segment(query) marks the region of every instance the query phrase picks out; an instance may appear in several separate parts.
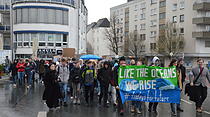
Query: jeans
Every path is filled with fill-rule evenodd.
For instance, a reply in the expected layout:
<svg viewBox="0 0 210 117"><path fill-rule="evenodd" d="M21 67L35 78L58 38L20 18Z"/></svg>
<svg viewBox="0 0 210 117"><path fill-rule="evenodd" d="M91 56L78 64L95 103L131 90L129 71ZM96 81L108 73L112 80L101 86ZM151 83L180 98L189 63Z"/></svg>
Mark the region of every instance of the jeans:
<svg viewBox="0 0 210 117"><path fill-rule="evenodd" d="M171 109L172 112L175 113L177 112L177 104L175 103L170 103Z"/></svg>
<svg viewBox="0 0 210 117"><path fill-rule="evenodd" d="M68 98L67 89L68 91L68 83L60 82L62 83L59 83L61 90L61 91L63 95L63 99L61 99L61 101L66 102L67 102Z"/></svg>
<svg viewBox="0 0 210 117"><path fill-rule="evenodd" d="M24 78L23 80L25 73L23 72L18 72L18 76L19 84L22 85L23 83L23 82Z"/></svg>
<svg viewBox="0 0 210 117"><path fill-rule="evenodd" d="M116 93L116 89L113 85L112 87L112 99L114 104L117 104L116 100L117 102Z"/></svg>
<svg viewBox="0 0 210 117"><path fill-rule="evenodd" d="M80 99L80 83L72 83L73 93L74 100L75 99Z"/></svg>
<svg viewBox="0 0 210 117"><path fill-rule="evenodd" d="M142 109L141 107L142 103L143 102L137 101L132 101L132 106L134 106L134 108L139 109L140 112Z"/></svg>
<svg viewBox="0 0 210 117"><path fill-rule="evenodd" d="M13 84L16 84L17 76L18 75L14 75L13 77L12 75Z"/></svg>
<svg viewBox="0 0 210 117"><path fill-rule="evenodd" d="M26 72L27 78L27 83L28 85L32 85L33 80L32 79L32 71L28 72Z"/></svg>

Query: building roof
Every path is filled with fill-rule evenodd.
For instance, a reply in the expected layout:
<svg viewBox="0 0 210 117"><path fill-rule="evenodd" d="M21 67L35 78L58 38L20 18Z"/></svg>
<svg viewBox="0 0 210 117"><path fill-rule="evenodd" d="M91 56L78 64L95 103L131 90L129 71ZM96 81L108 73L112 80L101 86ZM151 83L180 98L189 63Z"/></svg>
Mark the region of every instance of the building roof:
<svg viewBox="0 0 210 117"><path fill-rule="evenodd" d="M90 24L87 26L87 32L91 31L89 30L91 29L98 23L94 22Z"/></svg>
<svg viewBox="0 0 210 117"><path fill-rule="evenodd" d="M110 27L110 23L108 19L107 18L103 18L98 20L96 26L95 24L94 28L101 27Z"/></svg>
<svg viewBox="0 0 210 117"><path fill-rule="evenodd" d="M87 32L91 31L89 30L93 28L104 27L108 27L106 28L110 27L110 23L108 19L106 18L101 18L103 19L100 19L96 22L94 22L88 25L87 28Z"/></svg>

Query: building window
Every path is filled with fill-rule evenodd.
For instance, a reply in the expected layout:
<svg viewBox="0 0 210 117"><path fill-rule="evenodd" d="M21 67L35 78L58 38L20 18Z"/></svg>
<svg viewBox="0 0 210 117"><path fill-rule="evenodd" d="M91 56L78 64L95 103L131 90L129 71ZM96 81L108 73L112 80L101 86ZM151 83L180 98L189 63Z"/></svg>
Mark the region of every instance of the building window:
<svg viewBox="0 0 210 117"><path fill-rule="evenodd" d="M206 48L210 48L210 41L205 41L205 46Z"/></svg>
<svg viewBox="0 0 210 117"><path fill-rule="evenodd" d="M150 43L150 48L151 50L155 50L156 48L156 43Z"/></svg>
<svg viewBox="0 0 210 117"><path fill-rule="evenodd" d="M180 9L184 9L185 7L185 2L184 1L180 1Z"/></svg>
<svg viewBox="0 0 210 117"><path fill-rule="evenodd" d="M140 40L146 40L146 34L140 34Z"/></svg>
<svg viewBox="0 0 210 117"><path fill-rule="evenodd" d="M150 33L150 37L156 37L156 31L151 31Z"/></svg>
<svg viewBox="0 0 210 117"><path fill-rule="evenodd" d="M54 36L53 34L48 34L47 38L48 36L48 42L51 41L51 42L54 41L53 35Z"/></svg>
<svg viewBox="0 0 210 117"><path fill-rule="evenodd" d="M63 36L63 42L67 42L67 35L65 33Z"/></svg>
<svg viewBox="0 0 210 117"><path fill-rule="evenodd" d="M180 33L183 34L184 32L184 28L180 28Z"/></svg>
<svg viewBox="0 0 210 117"><path fill-rule="evenodd" d="M157 0L151 0L151 4L156 4L157 2Z"/></svg>
<svg viewBox="0 0 210 117"><path fill-rule="evenodd" d="M29 21L29 9L25 8L24 10L23 8L20 16L16 16L18 17L21 17L22 15L22 23L28 23Z"/></svg>
<svg viewBox="0 0 210 117"><path fill-rule="evenodd" d="M177 23L177 16L173 16L173 23Z"/></svg>
<svg viewBox="0 0 210 117"><path fill-rule="evenodd" d="M159 5L160 9L162 7L164 7L166 6L166 1L161 1Z"/></svg>
<svg viewBox="0 0 210 117"><path fill-rule="evenodd" d="M140 14L140 18L141 20L145 19L145 13L141 13L143 14Z"/></svg>
<svg viewBox="0 0 210 117"><path fill-rule="evenodd" d="M175 3L174 5L173 3L172 10L175 11L177 10L177 3Z"/></svg>
<svg viewBox="0 0 210 117"><path fill-rule="evenodd" d="M54 46L54 43L48 43L47 46Z"/></svg>
<svg viewBox="0 0 210 117"><path fill-rule="evenodd" d="M159 24L159 29L165 29L165 24L161 24L160 26Z"/></svg>
<svg viewBox="0 0 210 117"><path fill-rule="evenodd" d="M17 34L17 41L22 42L23 40L23 35L21 34Z"/></svg>
<svg viewBox="0 0 210 117"><path fill-rule="evenodd" d="M61 47L62 44L60 43L56 43L56 47Z"/></svg>
<svg viewBox="0 0 210 117"><path fill-rule="evenodd" d="M22 9L17 9L16 12L17 13L16 16L18 18L14 18L17 19L17 23L21 23L22 21L22 17L21 19L22 15L21 17L22 13Z"/></svg>
<svg viewBox="0 0 210 117"><path fill-rule="evenodd" d="M155 8L153 9L151 9L151 16L158 14L157 13L157 9Z"/></svg>
<svg viewBox="0 0 210 117"><path fill-rule="evenodd" d="M151 27L155 27L157 24L157 20L151 20Z"/></svg>
<svg viewBox="0 0 210 117"><path fill-rule="evenodd" d="M180 15L180 22L184 22L184 15Z"/></svg>
<svg viewBox="0 0 210 117"><path fill-rule="evenodd" d="M17 44L18 47L22 47L22 42L18 42L18 46Z"/></svg>
<svg viewBox="0 0 210 117"><path fill-rule="evenodd" d="M136 24L135 26L135 31L137 31L137 27L138 28Z"/></svg>
<svg viewBox="0 0 210 117"><path fill-rule="evenodd" d="M38 22L38 9L34 8L30 8L29 11L29 23L34 23ZM25 15L25 14L24 13L24 15Z"/></svg>
<svg viewBox="0 0 210 117"><path fill-rule="evenodd" d="M39 41L46 41L45 38L45 34L44 33L40 33L39 36Z"/></svg>
<svg viewBox="0 0 210 117"><path fill-rule="evenodd" d="M46 46L46 43L42 42L39 42L39 46Z"/></svg>
<svg viewBox="0 0 210 117"><path fill-rule="evenodd" d="M140 9L145 9L146 7L146 2L140 4Z"/></svg>
<svg viewBox="0 0 210 117"><path fill-rule="evenodd" d="M159 19L165 19L166 15L165 11L164 13L160 13L159 15Z"/></svg>
<svg viewBox="0 0 210 117"><path fill-rule="evenodd" d="M25 8L19 9L19 8L15 10L14 15L15 13L14 18L14 22L18 24L21 23L42 23L53 24L57 24L68 25L69 15L68 16L68 11L52 9L40 8Z"/></svg>
<svg viewBox="0 0 210 117"><path fill-rule="evenodd" d="M145 30L146 26L146 24L140 24L140 30Z"/></svg>

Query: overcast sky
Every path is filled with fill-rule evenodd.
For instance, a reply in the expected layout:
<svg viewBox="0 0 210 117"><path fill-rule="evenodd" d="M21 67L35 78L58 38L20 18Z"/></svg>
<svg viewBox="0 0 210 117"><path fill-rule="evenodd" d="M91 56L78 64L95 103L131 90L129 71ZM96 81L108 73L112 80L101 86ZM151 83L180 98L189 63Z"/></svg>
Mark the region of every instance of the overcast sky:
<svg viewBox="0 0 210 117"><path fill-rule="evenodd" d="M126 3L127 0L85 0L85 3L88 10L88 24L93 23L91 22L96 22L98 19L107 17L108 18L109 18L110 10L111 7L116 6L121 4Z"/></svg>

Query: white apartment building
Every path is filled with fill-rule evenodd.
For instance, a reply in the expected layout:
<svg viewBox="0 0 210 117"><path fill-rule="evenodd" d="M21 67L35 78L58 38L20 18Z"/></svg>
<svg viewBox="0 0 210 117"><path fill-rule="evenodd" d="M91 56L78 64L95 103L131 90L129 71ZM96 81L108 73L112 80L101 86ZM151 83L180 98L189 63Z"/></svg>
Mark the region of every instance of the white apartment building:
<svg viewBox="0 0 210 117"><path fill-rule="evenodd" d="M14 49L15 57L27 58L32 56L36 56L39 58L50 58L55 55L62 55L63 48L75 48L77 54L82 54L86 53L86 34L87 18L88 12L86 6L85 8L84 0L12 0L12 7L13 13L12 11L13 20L12 24L13 28L12 32L13 32Z"/></svg>
<svg viewBox="0 0 210 117"><path fill-rule="evenodd" d="M0 50L9 50L11 49L11 45L10 30L10 0L0 0Z"/></svg>
<svg viewBox="0 0 210 117"><path fill-rule="evenodd" d="M179 31L183 36L185 40L185 45L184 52L180 56L185 57L186 65L190 67L194 64L197 58L203 58L206 64L210 63L210 0L135 0L110 8L110 17L116 16L118 21L118 25L122 31L124 41L129 32L136 31L141 35L143 35L142 38L145 38L145 54L147 57L155 55L151 50L156 47L155 41L159 35L162 29L167 22L172 22L177 24Z"/></svg>
<svg viewBox="0 0 210 117"><path fill-rule="evenodd" d="M87 52L88 54L92 54L100 56L100 57L111 56L113 55L112 51L109 49L109 45L110 43L107 38L106 35L106 31L109 30L110 30L110 23L107 18L102 18L104 19L101 19L96 22L94 22L89 25L88 24L87 33Z"/></svg>

